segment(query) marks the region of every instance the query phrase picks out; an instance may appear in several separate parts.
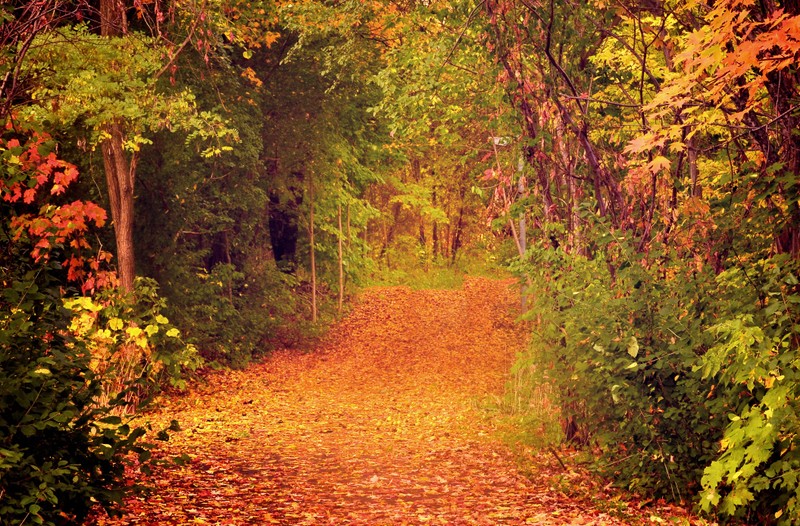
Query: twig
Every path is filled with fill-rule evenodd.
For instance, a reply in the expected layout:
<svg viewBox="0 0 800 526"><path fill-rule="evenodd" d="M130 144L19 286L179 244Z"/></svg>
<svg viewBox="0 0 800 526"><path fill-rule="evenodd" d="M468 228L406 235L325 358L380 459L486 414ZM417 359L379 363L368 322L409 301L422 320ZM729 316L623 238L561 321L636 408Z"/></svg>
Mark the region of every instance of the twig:
<svg viewBox="0 0 800 526"><path fill-rule="evenodd" d="M551 452L558 462L564 471L568 471L568 469L564 462L561 459L556 450L552 446L548 446L548 450Z"/></svg>
<svg viewBox="0 0 800 526"><path fill-rule="evenodd" d="M155 79L159 79L172 65L186 46L188 45L195 33L202 17L197 15L194 22L189 30L187 35L183 42L178 46L168 61L154 77ZM207 1L204 1L200 9L201 12L206 9Z"/></svg>
<svg viewBox="0 0 800 526"><path fill-rule="evenodd" d="M621 103L584 96L580 96L560 95L564 98L573 100L577 100L583 102L589 102L609 105L621 107L636 108L642 108L642 104L631 104Z"/></svg>
<svg viewBox="0 0 800 526"><path fill-rule="evenodd" d="M437 81L444 67L449 63L466 32L472 22L474 17L480 8L485 4L486 0L481 0L472 10L469 14L467 19L460 33L450 51L438 70L436 75Z"/></svg>
<svg viewBox="0 0 800 526"><path fill-rule="evenodd" d="M758 126L736 127L738 129L745 129L746 131L736 135L731 136L729 140L725 144L730 144L739 139L751 133L768 128L770 126L785 117L791 113L800 109L800 105L795 105L763 124ZM722 145L714 145L698 151L705 153L721 147ZM733 128L733 126L725 126L729 128Z"/></svg>

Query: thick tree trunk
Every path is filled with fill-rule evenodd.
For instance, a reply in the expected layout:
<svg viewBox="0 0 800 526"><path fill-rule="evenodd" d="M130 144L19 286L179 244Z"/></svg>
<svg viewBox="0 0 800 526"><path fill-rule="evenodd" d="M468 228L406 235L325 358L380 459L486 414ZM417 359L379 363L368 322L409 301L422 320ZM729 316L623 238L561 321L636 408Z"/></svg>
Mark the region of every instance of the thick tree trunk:
<svg viewBox="0 0 800 526"><path fill-rule="evenodd" d="M135 157L129 158L123 147L124 141L123 125L117 122L106 126L105 131L111 136L101 143L104 164L117 249L117 263L121 290L126 293L133 290L135 271L135 254L133 236L134 214L134 203Z"/></svg>
<svg viewBox="0 0 800 526"><path fill-rule="evenodd" d="M120 284L120 289L124 292L132 292L135 275L135 254L133 236L134 212L134 188L136 160L134 155L129 156L124 150L125 128L121 120L104 125L103 130L109 135L101 144L117 250L117 261ZM105 37L119 37L127 32L126 10L124 0L100 0L100 25L101 35Z"/></svg>
<svg viewBox="0 0 800 526"><path fill-rule="evenodd" d="M401 203L394 203L392 206L392 221L390 225L384 229L385 232L383 245L380 252L379 258L382 259L386 255L395 235L395 230L398 223L400 214L402 207Z"/></svg>
<svg viewBox="0 0 800 526"><path fill-rule="evenodd" d="M119 36L127 33L127 25L126 6L124 0L100 0L100 28L102 36Z"/></svg>
<svg viewBox="0 0 800 526"><path fill-rule="evenodd" d="M282 201L278 192L270 192L270 205L268 211L268 223L273 256L278 267L283 272L294 273L297 265L296 253L300 220L299 211L303 202L303 193L302 188L296 188L290 185L288 189L290 196L288 200ZM298 174L291 174L300 180L302 176Z"/></svg>

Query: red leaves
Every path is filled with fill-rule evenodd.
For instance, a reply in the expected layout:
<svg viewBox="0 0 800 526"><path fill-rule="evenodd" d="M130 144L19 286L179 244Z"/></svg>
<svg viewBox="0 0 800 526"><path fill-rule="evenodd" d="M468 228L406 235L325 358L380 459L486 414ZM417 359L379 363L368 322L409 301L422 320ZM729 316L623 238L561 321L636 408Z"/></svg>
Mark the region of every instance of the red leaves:
<svg viewBox="0 0 800 526"><path fill-rule="evenodd" d="M100 261L108 261L108 255L102 251L89 261L81 255L92 247L85 238L91 226L102 227L107 218L105 210L92 202L76 200L66 204L57 204L50 201L49 197L63 195L70 184L77 180L79 173L76 166L59 158L54 151L55 144L48 134L22 127L9 137L0 136L0 163L4 164L3 176L0 180L0 194L5 203L31 205L39 203L38 212L26 212L30 207L20 208L10 221L15 243L26 239L32 246L31 255L38 262L49 260L54 249L65 249L62 263L67 270L69 280L81 282L84 292L94 289L98 284L108 283L112 276L100 272ZM4 128L9 132L15 132L9 121ZM44 191L50 185L49 192Z"/></svg>
<svg viewBox="0 0 800 526"><path fill-rule="evenodd" d="M47 261L54 248L72 248L62 263L68 271L68 280L73 281L82 281L82 291L87 292L95 288L98 282L94 274L100 270L98 261L109 261L109 255L101 251L94 260L87 261L78 254L91 248L84 236L88 232L91 223L100 228L105 222L107 213L93 202L76 201L59 207L45 206L37 214L25 214L14 217L11 222L15 242L25 237L35 245L30 255L37 261ZM107 276L101 283L108 283Z"/></svg>
<svg viewBox="0 0 800 526"><path fill-rule="evenodd" d="M763 17L751 13L752 3L735 0L717 2L707 17L709 24L688 35L686 49L675 59L683 64L686 75L675 82L690 91L700 84L704 85L705 94L711 102L718 104L726 100L733 86L748 93L747 109L751 109L763 95L763 88L767 85L769 74L794 67L800 59L800 16L789 16L781 9L774 9Z"/></svg>
<svg viewBox="0 0 800 526"><path fill-rule="evenodd" d="M78 171L76 167L72 165L69 165L64 167L63 171L55 173L53 179L54 185L51 190L51 194L56 195L63 193L66 187L77 179L78 175Z"/></svg>
<svg viewBox="0 0 800 526"><path fill-rule="evenodd" d="M24 191L23 198L24 203L29 204L33 202L36 194L36 190L34 189L29 189Z"/></svg>
<svg viewBox="0 0 800 526"><path fill-rule="evenodd" d="M26 204L32 204L39 192L48 182L52 181L51 195L57 195L63 193L66 187L77 179L79 170L73 165L58 158L52 150L43 157L41 152L52 148L52 140L49 134L31 131L31 135L23 146L17 138L12 138L6 141L0 136L0 154L5 162L11 169L12 177L6 180L0 179L0 192L4 201L12 203L22 201Z"/></svg>
<svg viewBox="0 0 800 526"><path fill-rule="evenodd" d="M105 211L94 203L81 201L76 201L57 207L49 206L43 207L38 215L30 214L19 215L12 219L11 227L15 232L14 239L19 241L25 234L34 242L36 249L32 255L37 259L46 256L41 250L49 250L57 245L62 246L69 240L72 248L88 248L89 245L82 236L88 231L89 222L93 222L98 228L104 224L106 217Z"/></svg>

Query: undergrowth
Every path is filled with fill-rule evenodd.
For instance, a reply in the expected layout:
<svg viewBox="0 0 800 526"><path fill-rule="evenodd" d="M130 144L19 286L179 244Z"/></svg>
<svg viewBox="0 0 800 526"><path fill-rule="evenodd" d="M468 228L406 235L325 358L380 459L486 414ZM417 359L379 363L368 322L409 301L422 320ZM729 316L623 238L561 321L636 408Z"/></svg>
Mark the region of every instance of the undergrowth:
<svg viewBox="0 0 800 526"><path fill-rule="evenodd" d="M492 251L466 248L454 259L433 255L415 243L407 243L391 249L391 255L381 259L379 264L366 281L366 286L407 286L415 290L430 289L457 289L463 286L464 276L479 276L491 278L506 278L512 275L498 263L499 260Z"/></svg>

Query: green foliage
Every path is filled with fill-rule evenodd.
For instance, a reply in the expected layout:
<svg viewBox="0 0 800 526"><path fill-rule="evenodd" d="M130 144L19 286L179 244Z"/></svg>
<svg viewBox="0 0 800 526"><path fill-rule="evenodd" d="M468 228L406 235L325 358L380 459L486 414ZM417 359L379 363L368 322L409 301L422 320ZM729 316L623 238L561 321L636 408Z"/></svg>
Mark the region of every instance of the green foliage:
<svg viewBox="0 0 800 526"><path fill-rule="evenodd" d="M103 380L91 367L92 356L82 340L72 336L70 329L75 314L63 308L59 267L56 263L32 265L29 254L3 237L0 241L3 274L0 301L0 497L0 516L4 523L59 524L79 522L96 503L111 511L119 505L124 494L132 489L121 480L127 460L136 458L145 464L149 458L148 448L139 441L144 431L116 415L125 410L127 389L102 404Z"/></svg>
<svg viewBox="0 0 800 526"><path fill-rule="evenodd" d="M208 157L232 150L231 143L238 139L237 133L216 114L206 111L197 111L194 96L189 90L165 90L158 84L165 54L157 40L140 33L122 38L105 38L91 33L84 24L44 33L36 42L27 59L28 69L25 74L39 78L32 95L32 103L23 109L29 120L59 126L78 126L81 130L80 141L93 149L109 136L105 127L113 123L126 123L127 133L123 147L130 152L139 152L142 146L152 142L149 134L162 129L186 131L186 141L202 145L202 154Z"/></svg>
<svg viewBox="0 0 800 526"><path fill-rule="evenodd" d="M533 278L532 314L539 315L534 332L533 355L517 364L516 369L533 365L555 380L565 420L574 419L580 428L575 440L592 440L603 454L596 467L630 490L682 501L688 501L698 489L702 470L714 457L714 447L726 422L719 413L728 396L724 389L714 390L696 369L698 359L712 343L706 328L716 308L709 300L709 276L678 263L659 267L630 260L611 273L603 255L611 252L610 248L591 259L548 249L531 249L531 260L520 268ZM622 250L624 258L627 250L623 241L614 250Z"/></svg>
<svg viewBox="0 0 800 526"><path fill-rule="evenodd" d="M798 408L797 307L797 262L785 254L726 269L716 277L708 267L682 262L674 254L650 252L656 267L645 260L632 261L624 240L615 239L592 259L536 247L529 252L530 260L517 268L533 278L532 315L536 317L531 356L519 358L514 371L530 368L543 371L556 383L564 420L575 419L582 434L603 453L595 467L628 489L687 502L699 494L700 508L760 523L795 524L800 516L796 499L799 459L795 453L800 419ZM608 260L610 254L623 263L611 275Z"/></svg>
<svg viewBox="0 0 800 526"><path fill-rule="evenodd" d="M259 98L250 91L250 98L226 101L225 107L215 107L237 131L242 140L234 149L216 157L207 157L200 151L186 148L182 139L171 132L155 134L153 145L144 146L139 170L142 183L137 220L137 237L141 249L140 270L156 280L168 303L164 313L207 361L240 368L275 345L296 341L304 331L305 304L294 293L299 284L296 276L280 273L272 260L267 224L270 185L276 184L268 175L262 161L264 123L253 109ZM190 72L206 67L196 55L184 56L182 83L190 85L201 107L217 104L218 88L228 94L247 90L227 64L216 64L204 71L214 82L202 82Z"/></svg>
<svg viewBox="0 0 800 526"><path fill-rule="evenodd" d="M800 518L800 507L796 496L799 489L800 457L797 451L798 432L800 428L800 408L797 403L800 392L800 363L797 346L800 297L798 293L798 263L787 255L781 255L758 261L748 266L729 269L718 276L717 280L726 309L709 329L716 341L697 367L707 379L719 375L722 382L738 394L738 402L727 407L727 425L720 444L719 456L706 468L702 481L701 507L707 511L716 508L728 515L755 518L766 523L776 519L779 524L796 524Z"/></svg>
<svg viewBox="0 0 800 526"><path fill-rule="evenodd" d="M290 275L282 273L273 265L249 268L240 273L230 265L221 263L214 266L210 272L200 268L193 277L179 273L184 269L174 269L179 272L170 276L182 288L170 290L172 316L197 347L206 360L234 367L242 367L276 345L290 345L302 339L305 311L296 294L297 281Z"/></svg>

